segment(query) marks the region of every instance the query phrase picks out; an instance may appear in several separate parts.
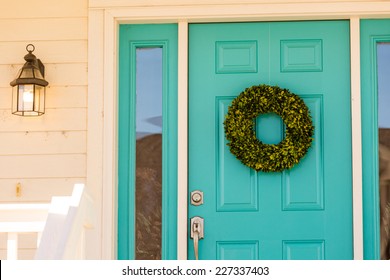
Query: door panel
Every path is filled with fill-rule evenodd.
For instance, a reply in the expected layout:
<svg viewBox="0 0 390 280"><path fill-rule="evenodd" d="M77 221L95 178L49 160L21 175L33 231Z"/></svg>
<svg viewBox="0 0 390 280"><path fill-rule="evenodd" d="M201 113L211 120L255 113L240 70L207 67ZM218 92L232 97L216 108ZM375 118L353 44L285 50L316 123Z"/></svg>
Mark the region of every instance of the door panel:
<svg viewBox="0 0 390 280"><path fill-rule="evenodd" d="M324 22L243 23L221 24L191 24L189 31L189 191L200 190L204 192L204 204L200 206L189 205L189 216L200 216L204 218L204 238L199 243L199 259L349 259L353 257L352 242L351 124L350 119L349 24L343 21ZM232 100L245 88L263 83L280 86L300 95L310 109L315 129L314 141L306 157L291 170L277 173L257 172L245 166L230 153L224 133L223 121ZM278 143L283 139L284 124L276 115L259 116L256 121L256 132L258 137L267 143ZM189 239L189 260L194 258L193 240Z"/></svg>

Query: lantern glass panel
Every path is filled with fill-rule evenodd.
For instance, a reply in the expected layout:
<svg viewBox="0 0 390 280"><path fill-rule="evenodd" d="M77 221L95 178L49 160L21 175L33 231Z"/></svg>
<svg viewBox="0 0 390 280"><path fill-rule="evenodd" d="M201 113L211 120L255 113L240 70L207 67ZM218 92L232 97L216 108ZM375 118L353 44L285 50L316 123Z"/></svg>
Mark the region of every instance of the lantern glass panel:
<svg viewBox="0 0 390 280"><path fill-rule="evenodd" d="M34 99L34 85L33 85L27 84L29 85L19 85L18 88L19 88L18 93L18 111L33 111Z"/></svg>
<svg viewBox="0 0 390 280"><path fill-rule="evenodd" d="M24 84L13 87L13 106L12 110L13 114L24 116L38 116L44 114L45 92L45 87L37 85L31 84Z"/></svg>
<svg viewBox="0 0 390 280"><path fill-rule="evenodd" d="M41 73L38 68L34 68L34 77L40 79L44 79Z"/></svg>
<svg viewBox="0 0 390 280"><path fill-rule="evenodd" d="M39 86L40 85L35 85L35 94L34 107L34 111L40 113L38 114L43 114L44 112L44 103L45 91L45 87Z"/></svg>
<svg viewBox="0 0 390 280"><path fill-rule="evenodd" d="M22 71L20 75L20 78L31 78L35 77L33 75L33 69L31 68L26 68L22 69Z"/></svg>

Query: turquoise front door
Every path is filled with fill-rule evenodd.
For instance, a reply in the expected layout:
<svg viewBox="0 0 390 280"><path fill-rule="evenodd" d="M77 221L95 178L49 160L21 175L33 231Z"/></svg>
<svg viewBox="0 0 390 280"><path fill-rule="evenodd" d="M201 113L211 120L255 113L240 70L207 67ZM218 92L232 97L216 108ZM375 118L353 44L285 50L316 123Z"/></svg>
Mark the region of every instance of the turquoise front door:
<svg viewBox="0 0 390 280"><path fill-rule="evenodd" d="M351 152L349 21L324 21L317 22L234 23L228 24L191 24L189 28L189 193L198 189L204 193L204 204L197 206L189 204L189 218L196 216L204 218L204 239L199 240L199 259L353 259ZM229 104L245 88L263 83L288 89L302 98L310 109L315 129L314 141L305 158L290 170L277 173L256 172L245 166L231 154L226 144L223 123ZM257 137L265 143L277 143L283 139L284 124L275 114L258 117L256 124ZM188 259L194 259L194 242L188 236Z"/></svg>

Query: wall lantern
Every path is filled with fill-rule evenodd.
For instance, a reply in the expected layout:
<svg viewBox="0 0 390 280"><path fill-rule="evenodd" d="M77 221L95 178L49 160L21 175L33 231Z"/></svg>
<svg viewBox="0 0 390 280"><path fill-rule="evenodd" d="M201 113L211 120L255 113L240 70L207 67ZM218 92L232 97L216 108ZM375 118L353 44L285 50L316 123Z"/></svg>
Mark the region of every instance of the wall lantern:
<svg viewBox="0 0 390 280"><path fill-rule="evenodd" d="M28 44L25 49L29 52L24 57L26 62L19 72L15 80L14 80L9 84L13 87L12 94L12 114L23 116L39 116L45 113L45 87L49 84L44 78L44 66L40 60L32 53L35 49L34 45Z"/></svg>

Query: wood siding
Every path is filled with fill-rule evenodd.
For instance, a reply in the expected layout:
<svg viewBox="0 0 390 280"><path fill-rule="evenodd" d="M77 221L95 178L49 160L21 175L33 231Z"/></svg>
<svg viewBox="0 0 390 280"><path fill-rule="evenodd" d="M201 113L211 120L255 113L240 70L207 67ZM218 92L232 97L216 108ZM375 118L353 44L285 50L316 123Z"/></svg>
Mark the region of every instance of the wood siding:
<svg viewBox="0 0 390 280"><path fill-rule="evenodd" d="M88 61L88 0L73 0L63 1L41 0L32 1L14 0L3 4L0 10L0 196L0 202L48 202L53 195L69 195L75 182L86 182L87 121ZM46 92L46 113L40 117L19 117L11 114L11 88L9 84L14 78L24 62L23 57L26 53L25 46L30 43L35 44L35 55L44 62L46 78L49 83ZM17 183L21 183L22 193L21 197L16 197L15 187Z"/></svg>
<svg viewBox="0 0 390 280"><path fill-rule="evenodd" d="M0 202L49 202L52 196L70 195L74 184L79 182L84 183L86 179L87 123L88 47L88 0L69 0L65 1L39 0L33 1L15 0L2 3L0 11ZM46 78L49 83L46 93L46 113L40 117L19 117L11 114L11 88L9 84L14 78L24 62L23 58L26 53L25 46L30 43L35 44L35 55L44 62ZM36 248L37 234L19 234L19 259L30 259L34 258ZM6 259L6 234L0 234L0 259ZM16 198L16 183L21 183L23 194Z"/></svg>

